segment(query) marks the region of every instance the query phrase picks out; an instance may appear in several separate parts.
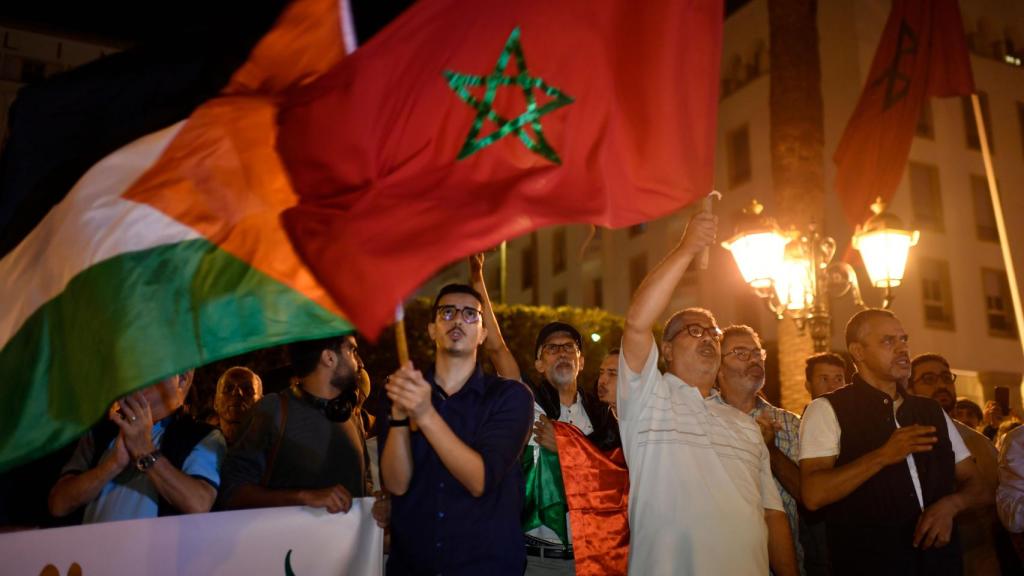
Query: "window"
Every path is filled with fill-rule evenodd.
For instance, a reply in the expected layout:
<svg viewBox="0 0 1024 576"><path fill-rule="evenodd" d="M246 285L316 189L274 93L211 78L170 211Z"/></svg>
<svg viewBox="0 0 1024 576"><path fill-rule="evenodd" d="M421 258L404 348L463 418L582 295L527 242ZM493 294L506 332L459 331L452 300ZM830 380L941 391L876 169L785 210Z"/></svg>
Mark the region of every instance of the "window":
<svg viewBox="0 0 1024 576"><path fill-rule="evenodd" d="M536 260L536 254L535 245L531 239L530 244L522 249L521 254L521 288L523 291L533 289L535 280Z"/></svg>
<svg viewBox="0 0 1024 576"><path fill-rule="evenodd" d="M955 329L952 305L952 294L948 262L941 260L926 258L921 258L919 262L925 325L930 328Z"/></svg>
<svg viewBox="0 0 1024 576"><path fill-rule="evenodd" d="M972 174L970 178L972 191L977 238L983 241L998 242L998 231L986 177Z"/></svg>
<svg viewBox="0 0 1024 576"><path fill-rule="evenodd" d="M553 273L557 274L561 272L565 271L567 263L566 252L566 232L564 228L560 228L554 231L552 242L553 242L552 253Z"/></svg>
<svg viewBox="0 0 1024 576"><path fill-rule="evenodd" d="M730 188L736 187L751 180L751 161L749 135L749 126L746 124L741 127L730 131L727 136L727 142L728 180Z"/></svg>
<svg viewBox="0 0 1024 576"><path fill-rule="evenodd" d="M911 197L914 215L914 225L920 228L940 232L944 230L942 201L939 186L938 169L934 166L913 162L909 163L909 174Z"/></svg>
<svg viewBox="0 0 1024 576"><path fill-rule="evenodd" d="M1017 333L1014 321L1011 298L1007 277L1005 271L982 268L982 280L989 334L996 336L1015 337Z"/></svg>
<svg viewBox="0 0 1024 576"><path fill-rule="evenodd" d="M929 139L934 140L934 125L932 109L929 99L926 98L922 107L916 126L915 132L916 136Z"/></svg>
<svg viewBox="0 0 1024 576"><path fill-rule="evenodd" d="M601 277L592 278L591 285L589 305L598 309L603 307L603 281Z"/></svg>
<svg viewBox="0 0 1024 576"><path fill-rule="evenodd" d="M966 138L966 144L969 149L976 150L980 150L980 142L973 107L970 96L963 96L961 100L965 126ZM992 122L988 103L987 94L983 92L978 92L983 117L986 129L986 134L989 147L992 154L995 154L995 148L992 136Z"/></svg>
<svg viewBox="0 0 1024 576"><path fill-rule="evenodd" d="M558 307L567 305L568 301L567 293L567 289L563 288L556 291L553 296L553 306Z"/></svg>
<svg viewBox="0 0 1024 576"><path fill-rule="evenodd" d="M629 270L630 294L634 293L647 274L647 259L646 254L641 254L630 259Z"/></svg>

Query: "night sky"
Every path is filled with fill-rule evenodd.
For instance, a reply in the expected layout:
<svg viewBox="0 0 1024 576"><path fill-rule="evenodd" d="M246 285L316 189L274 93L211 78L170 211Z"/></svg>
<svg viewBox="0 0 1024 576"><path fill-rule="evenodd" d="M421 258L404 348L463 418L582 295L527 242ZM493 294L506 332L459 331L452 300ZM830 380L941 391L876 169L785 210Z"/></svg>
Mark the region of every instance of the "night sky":
<svg viewBox="0 0 1024 576"><path fill-rule="evenodd" d="M203 27L204 22L215 21L230 22L225 16L235 11L251 10L255 4L277 4L278 0L251 0L244 2L233 0L176 0L169 2L152 2L133 0L89 0L82 2L71 2L51 0L11 0L0 3L0 24L59 35L70 36L81 40L115 44L120 46L165 41L178 42L187 37L187 32ZM409 0L353 0L354 8L360 12L362 20L371 22L371 26L378 27L408 4ZM751 0L726 0L726 12L731 13Z"/></svg>

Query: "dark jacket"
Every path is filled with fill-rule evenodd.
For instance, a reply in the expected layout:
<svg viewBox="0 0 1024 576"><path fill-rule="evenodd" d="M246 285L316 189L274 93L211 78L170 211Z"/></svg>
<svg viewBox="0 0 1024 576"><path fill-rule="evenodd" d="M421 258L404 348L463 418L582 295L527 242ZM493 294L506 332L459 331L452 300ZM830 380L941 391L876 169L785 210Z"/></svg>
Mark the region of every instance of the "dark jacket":
<svg viewBox="0 0 1024 576"><path fill-rule="evenodd" d="M578 391L580 395L583 407L594 428L593 432L586 436L592 443L604 452L621 446L621 442L617 420L611 415L608 404L601 402L594 393L588 391L582 386L578 386ZM544 378L539 385L531 384L535 400L544 411L546 416L552 420L558 420L561 412L559 395L557 389Z"/></svg>
<svg viewBox="0 0 1024 576"><path fill-rule="evenodd" d="M937 575L962 573L962 560L955 525L951 542L943 548L924 550L913 548L913 536L921 511L908 464L903 461L885 467L846 497L825 508L831 562L835 574L870 574ZM936 427L937 442L931 451L913 454L925 508L955 491L955 465L945 417L938 403L931 399L908 395L902 388L898 391L903 400L894 417L891 398L855 375L853 383L825 396L834 410L841 430L840 451L835 464L837 468L851 462L884 445L898 426L923 425Z"/></svg>

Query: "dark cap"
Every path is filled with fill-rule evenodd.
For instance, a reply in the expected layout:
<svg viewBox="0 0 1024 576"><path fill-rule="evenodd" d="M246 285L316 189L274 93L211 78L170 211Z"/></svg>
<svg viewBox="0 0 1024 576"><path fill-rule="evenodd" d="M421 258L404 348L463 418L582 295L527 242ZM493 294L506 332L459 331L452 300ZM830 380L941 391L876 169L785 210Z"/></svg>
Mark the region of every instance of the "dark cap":
<svg viewBox="0 0 1024 576"><path fill-rule="evenodd" d="M548 324L541 329L537 337L534 356L537 357L540 349L548 338L552 335L559 332L567 332L575 342L581 354L583 350L582 340L582 336L576 328L567 323L556 321Z"/></svg>

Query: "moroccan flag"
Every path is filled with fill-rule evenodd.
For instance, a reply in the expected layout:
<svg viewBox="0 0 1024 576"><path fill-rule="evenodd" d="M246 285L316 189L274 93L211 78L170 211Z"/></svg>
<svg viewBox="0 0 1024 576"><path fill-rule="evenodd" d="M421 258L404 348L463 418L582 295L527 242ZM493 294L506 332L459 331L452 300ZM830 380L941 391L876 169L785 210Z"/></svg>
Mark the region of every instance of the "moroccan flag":
<svg viewBox="0 0 1024 576"><path fill-rule="evenodd" d="M602 452L574 426L559 422L554 423L566 500L568 504L577 576L602 576L623 575L627 574L629 542L628 510L629 476L622 449L618 448L608 453Z"/></svg>
<svg viewBox="0 0 1024 576"><path fill-rule="evenodd" d="M723 6L721 1L634 0L477 0L428 0L415 4L359 50L316 81L291 92L281 108L278 148L300 203L283 214L285 230L303 261L360 330L371 337L392 320L395 305L444 264L543 226L576 222L622 227L664 216L709 193L712 186Z"/></svg>
<svg viewBox="0 0 1024 576"><path fill-rule="evenodd" d="M975 91L963 26L957 0L893 0L892 8L872 64L865 87L834 155L837 166L836 189L850 224L860 224L869 214L869 207L878 195L888 202L897 188L907 160L921 110L927 98L970 94Z"/></svg>
<svg viewBox="0 0 1024 576"><path fill-rule="evenodd" d="M0 323L0 471L68 443L102 417L113 399L173 373L219 359L277 344L352 331L350 323L294 253L280 225L280 212L296 202L274 148L277 94L315 78L346 55L337 0L302 0L292 3L255 47L218 97L205 103L186 120L125 145L98 161L15 247L0 259L0 290L6 307Z"/></svg>

